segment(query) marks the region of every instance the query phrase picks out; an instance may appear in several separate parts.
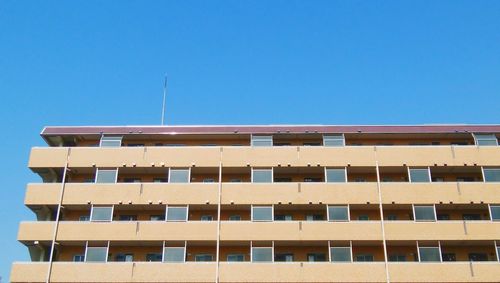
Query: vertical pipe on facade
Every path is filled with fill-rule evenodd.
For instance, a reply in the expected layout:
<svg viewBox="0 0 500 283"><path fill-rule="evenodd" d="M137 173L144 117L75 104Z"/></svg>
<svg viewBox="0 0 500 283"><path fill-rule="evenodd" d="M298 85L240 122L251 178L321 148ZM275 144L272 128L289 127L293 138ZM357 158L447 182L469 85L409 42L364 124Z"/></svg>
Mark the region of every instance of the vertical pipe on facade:
<svg viewBox="0 0 500 283"><path fill-rule="evenodd" d="M382 236L384 255L384 260L386 276L386 283L390 283L390 276L388 266L388 258L387 247L386 243L384 218L383 207L381 188L380 178L379 165L377 160L376 163L376 167L377 183L377 187L379 204L379 208L381 220L381 226Z"/></svg>
<svg viewBox="0 0 500 283"><path fill-rule="evenodd" d="M67 153L66 160L63 172L62 180L61 185L61 190L59 198L56 216L54 229L52 239L52 243L49 258L49 263L46 280L46 283L50 282L51 273L52 269L53 261L55 246L56 238L58 230L60 216L62 204L64 193L68 164L70 152L70 148L68 148Z"/></svg>
<svg viewBox="0 0 500 283"><path fill-rule="evenodd" d="M219 277L220 255L220 235L221 213L221 202L222 180L222 147L221 150L220 155L219 172L218 192L217 213L217 231L216 252L216 272L215 283L219 283Z"/></svg>

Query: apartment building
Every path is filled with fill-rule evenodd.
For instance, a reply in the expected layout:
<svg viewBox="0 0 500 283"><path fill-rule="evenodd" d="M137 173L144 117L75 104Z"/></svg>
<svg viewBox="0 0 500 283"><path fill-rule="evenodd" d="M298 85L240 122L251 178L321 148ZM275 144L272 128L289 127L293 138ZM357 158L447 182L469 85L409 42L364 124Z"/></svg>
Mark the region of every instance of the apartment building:
<svg viewBox="0 0 500 283"><path fill-rule="evenodd" d="M17 239L26 246L31 258L31 262L14 262L10 282L342 282L500 282L500 125L348 126L285 126L173 126L115 127L46 127L41 134L48 146L32 148L28 167L42 178L40 182L27 185L25 204L36 216L36 221L21 222Z"/></svg>

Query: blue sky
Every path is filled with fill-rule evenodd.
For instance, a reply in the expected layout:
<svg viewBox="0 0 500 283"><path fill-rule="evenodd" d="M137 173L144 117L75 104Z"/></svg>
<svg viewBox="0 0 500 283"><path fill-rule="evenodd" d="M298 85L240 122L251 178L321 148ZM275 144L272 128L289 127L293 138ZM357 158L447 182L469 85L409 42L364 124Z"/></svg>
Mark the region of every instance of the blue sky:
<svg viewBox="0 0 500 283"><path fill-rule="evenodd" d="M30 147L44 145L38 134L45 125L131 125L160 123L163 75L169 73L169 93L166 119L169 124L407 124L434 123L499 123L500 79L500 1L492 1L171 1L2 1L0 7L0 120L3 133L0 169L3 181L0 196L4 202L0 207L3 224L0 236L0 275L6 283L12 260L28 260L27 249L15 241L19 221L33 219L33 214L23 206L25 183L40 180L26 168Z"/></svg>

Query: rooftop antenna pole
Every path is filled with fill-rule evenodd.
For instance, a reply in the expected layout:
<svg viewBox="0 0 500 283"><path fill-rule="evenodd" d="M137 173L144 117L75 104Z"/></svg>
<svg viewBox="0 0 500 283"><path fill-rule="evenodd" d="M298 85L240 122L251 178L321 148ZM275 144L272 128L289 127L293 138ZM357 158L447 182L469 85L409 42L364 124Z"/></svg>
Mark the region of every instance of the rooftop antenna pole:
<svg viewBox="0 0 500 283"><path fill-rule="evenodd" d="M164 81L163 99L162 107L161 124L162 125L164 125L165 109L166 98L167 92L167 82L168 82L167 78L168 78L167 74L165 74Z"/></svg>

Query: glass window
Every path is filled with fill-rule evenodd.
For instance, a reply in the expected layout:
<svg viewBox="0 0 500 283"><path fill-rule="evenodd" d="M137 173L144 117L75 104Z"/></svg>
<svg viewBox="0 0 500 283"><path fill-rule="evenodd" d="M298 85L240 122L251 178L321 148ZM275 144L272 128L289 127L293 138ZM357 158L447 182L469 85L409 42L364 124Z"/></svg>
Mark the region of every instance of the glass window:
<svg viewBox="0 0 500 283"><path fill-rule="evenodd" d="M500 182L500 169L486 169L486 168L482 171L484 171L484 176L485 182Z"/></svg>
<svg viewBox="0 0 500 283"><path fill-rule="evenodd" d="M265 146L273 146L273 140L272 136L253 136L252 134L251 141L251 145L254 146L258 147Z"/></svg>
<svg viewBox="0 0 500 283"><path fill-rule="evenodd" d="M497 252L497 258L498 256L497 260L500 261L500 247L498 247L496 248Z"/></svg>
<svg viewBox="0 0 500 283"><path fill-rule="evenodd" d="M293 216L291 215L275 215L274 220L277 221L291 221L293 220Z"/></svg>
<svg viewBox="0 0 500 283"><path fill-rule="evenodd" d="M292 253L278 253L276 254L275 255L275 262L292 262L294 261L294 257Z"/></svg>
<svg viewBox="0 0 500 283"><path fill-rule="evenodd" d="M241 216L239 215L230 215L229 217L229 221L239 221L241 220Z"/></svg>
<svg viewBox="0 0 500 283"><path fill-rule="evenodd" d="M409 169L410 177L410 182L430 182L429 174L429 170L427 169Z"/></svg>
<svg viewBox="0 0 500 283"><path fill-rule="evenodd" d="M349 216L348 207L346 206L328 206L328 220L331 221L349 221Z"/></svg>
<svg viewBox="0 0 500 283"><path fill-rule="evenodd" d="M363 221L367 221L369 220L369 216L367 215L359 215L358 218L358 220Z"/></svg>
<svg viewBox="0 0 500 283"><path fill-rule="evenodd" d="M185 260L185 248L183 247L165 247L164 250L163 261L166 262L184 262Z"/></svg>
<svg viewBox="0 0 500 283"><path fill-rule="evenodd" d="M102 169L97 169L95 182L98 183L116 183L117 175L117 169L112 169L108 170Z"/></svg>
<svg viewBox="0 0 500 283"><path fill-rule="evenodd" d="M331 247L331 261L334 262L351 262L351 248L349 247Z"/></svg>
<svg viewBox="0 0 500 283"><path fill-rule="evenodd" d="M76 262L84 262L85 260L85 256L83 255L74 255L73 257L73 261Z"/></svg>
<svg viewBox="0 0 500 283"><path fill-rule="evenodd" d="M356 261L363 262L373 262L374 260L374 259L373 255L369 254L359 254L355 256Z"/></svg>
<svg viewBox="0 0 500 283"><path fill-rule="evenodd" d="M317 214L307 214L306 217L306 221L322 221L324 220L323 215Z"/></svg>
<svg viewBox="0 0 500 283"><path fill-rule="evenodd" d="M271 183L273 179L273 176L272 169L253 169L252 172L252 182L255 183Z"/></svg>
<svg viewBox="0 0 500 283"><path fill-rule="evenodd" d="M211 215L202 215L200 219L202 221L211 221L213 220L213 216Z"/></svg>
<svg viewBox="0 0 500 283"><path fill-rule="evenodd" d="M169 221L187 221L188 212L186 211L188 210L187 207L169 207L171 206L167 207L166 220Z"/></svg>
<svg viewBox="0 0 500 283"><path fill-rule="evenodd" d="M79 219L79 221L90 221L90 216L86 215L82 216L80 216Z"/></svg>
<svg viewBox="0 0 500 283"><path fill-rule="evenodd" d="M496 146L498 145L498 141L497 137L493 134L474 134L476 145L482 146L489 145Z"/></svg>
<svg viewBox="0 0 500 283"><path fill-rule="evenodd" d="M339 147L344 146L345 144L343 135L324 135L323 138L323 144L324 146Z"/></svg>
<svg viewBox="0 0 500 283"><path fill-rule="evenodd" d="M394 262L405 262L406 260L406 255L402 254L392 254L390 255L389 256L389 260L387 261Z"/></svg>
<svg viewBox="0 0 500 283"><path fill-rule="evenodd" d="M169 182L172 183L189 183L189 169L170 169L170 173Z"/></svg>
<svg viewBox="0 0 500 283"><path fill-rule="evenodd" d="M102 136L100 142L100 147L121 147L122 140L122 136Z"/></svg>
<svg viewBox="0 0 500 283"><path fill-rule="evenodd" d="M199 254L195 255L195 261L198 262L209 262L213 261L213 255L209 254Z"/></svg>
<svg viewBox="0 0 500 283"><path fill-rule="evenodd" d="M137 216L135 215L120 215L119 217L119 221L137 221Z"/></svg>
<svg viewBox="0 0 500 283"><path fill-rule="evenodd" d="M113 211L112 207L94 207L93 205L91 213L91 221L112 221L112 215Z"/></svg>
<svg viewBox="0 0 500 283"><path fill-rule="evenodd" d="M307 256L308 262L322 262L326 261L326 255L323 253L308 253Z"/></svg>
<svg viewBox="0 0 500 283"><path fill-rule="evenodd" d="M490 206L491 220L496 221L500 221L500 206L494 205L496 206L491 205L493 206Z"/></svg>
<svg viewBox="0 0 500 283"><path fill-rule="evenodd" d="M86 262L106 262L107 260L107 247L87 247L85 259Z"/></svg>
<svg viewBox="0 0 500 283"><path fill-rule="evenodd" d="M228 254L227 257L227 261L230 262L243 262L244 260L244 255L242 254Z"/></svg>
<svg viewBox="0 0 500 283"><path fill-rule="evenodd" d="M163 221L165 220L165 216L163 215L151 215L150 217L150 221Z"/></svg>
<svg viewBox="0 0 500 283"><path fill-rule="evenodd" d="M115 257L115 261L120 262L132 262L133 260L133 254L128 254L118 253Z"/></svg>
<svg viewBox="0 0 500 283"><path fill-rule="evenodd" d="M272 221L273 219L273 210L272 206L253 206L252 209L252 221Z"/></svg>
<svg viewBox="0 0 500 283"><path fill-rule="evenodd" d="M418 221L434 221L436 220L434 207L432 206L414 206L415 220Z"/></svg>
<svg viewBox="0 0 500 283"><path fill-rule="evenodd" d="M328 183L335 182L346 182L346 173L345 168L337 169L326 169L326 182L330 182Z"/></svg>
<svg viewBox="0 0 500 283"><path fill-rule="evenodd" d="M266 248L260 247L252 247L252 262L272 262L272 248L264 247Z"/></svg>
<svg viewBox="0 0 500 283"><path fill-rule="evenodd" d="M146 254L146 261L149 262L161 262L162 260L162 254L160 253L150 253Z"/></svg>
<svg viewBox="0 0 500 283"><path fill-rule="evenodd" d="M440 251L438 247L419 247L420 258L420 262L440 262L441 260L440 255Z"/></svg>

